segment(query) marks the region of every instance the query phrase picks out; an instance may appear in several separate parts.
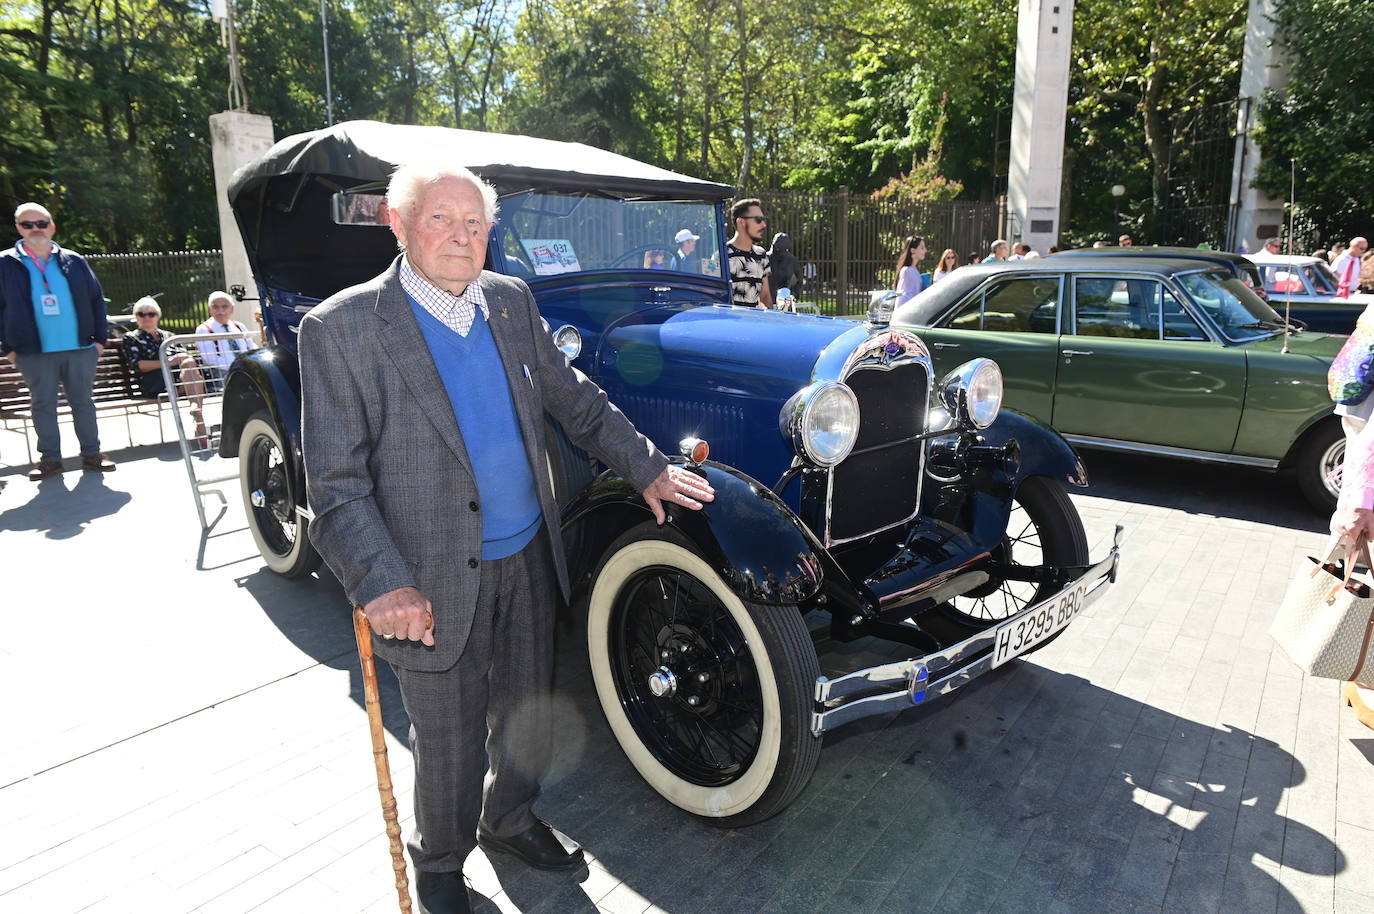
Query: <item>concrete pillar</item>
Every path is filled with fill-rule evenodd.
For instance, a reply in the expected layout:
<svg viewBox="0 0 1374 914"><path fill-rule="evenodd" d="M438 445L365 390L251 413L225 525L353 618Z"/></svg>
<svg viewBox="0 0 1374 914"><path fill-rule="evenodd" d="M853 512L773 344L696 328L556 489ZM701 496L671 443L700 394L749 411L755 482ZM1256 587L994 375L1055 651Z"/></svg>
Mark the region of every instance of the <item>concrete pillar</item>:
<svg viewBox="0 0 1374 914"><path fill-rule="evenodd" d="M266 116L236 110L222 112L209 117L214 172L224 266L227 285L243 284L249 297L257 298L258 291L240 232L228 203L227 192L228 183L236 169L266 152L274 143L272 120ZM257 325L253 316L259 306L257 301L236 302L234 318L250 329L256 329Z"/></svg>
<svg viewBox="0 0 1374 914"><path fill-rule="evenodd" d="M1058 242L1064 139L1074 5L1073 0L1019 0L1016 65L1008 191L1009 205L1021 227L1021 239L1041 254Z"/></svg>
<svg viewBox="0 0 1374 914"><path fill-rule="evenodd" d="M1261 156L1252 134L1257 124L1257 107L1266 88L1282 88L1288 82L1288 72L1281 47L1274 44L1275 34L1272 18L1276 5L1275 0L1250 0L1246 29L1238 111L1236 151L1230 202L1236 214L1227 244L1231 250L1258 251L1265 239L1279 235L1284 213L1284 199L1275 199L1252 187Z"/></svg>

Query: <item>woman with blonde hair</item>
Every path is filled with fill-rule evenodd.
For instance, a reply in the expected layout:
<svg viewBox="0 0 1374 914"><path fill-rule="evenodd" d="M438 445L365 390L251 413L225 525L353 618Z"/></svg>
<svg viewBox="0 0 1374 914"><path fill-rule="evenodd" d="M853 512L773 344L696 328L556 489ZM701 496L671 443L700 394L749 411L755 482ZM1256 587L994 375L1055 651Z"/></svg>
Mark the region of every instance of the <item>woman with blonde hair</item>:
<svg viewBox="0 0 1374 914"><path fill-rule="evenodd" d="M918 265L924 258L927 252L925 241L922 236L913 236L906 237L903 248L896 265L896 281L895 288L898 293L896 304L901 305L922 291L924 283Z"/></svg>
<svg viewBox="0 0 1374 914"><path fill-rule="evenodd" d="M933 283L943 278L956 269L959 265L959 261L957 253L952 249L945 249L941 256L939 263L931 278Z"/></svg>

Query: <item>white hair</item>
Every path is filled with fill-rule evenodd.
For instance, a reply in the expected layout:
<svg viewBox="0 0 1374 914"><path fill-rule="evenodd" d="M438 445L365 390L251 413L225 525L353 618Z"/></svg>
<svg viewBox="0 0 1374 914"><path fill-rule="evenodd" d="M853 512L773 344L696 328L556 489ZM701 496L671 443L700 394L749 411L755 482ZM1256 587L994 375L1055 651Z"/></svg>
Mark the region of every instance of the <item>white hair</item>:
<svg viewBox="0 0 1374 914"><path fill-rule="evenodd" d="M417 205L426 188L446 179L453 178L467 181L477 188L483 200L485 220L489 223L495 222L499 208L496 189L465 167L438 161L414 161L399 166L391 177L387 192L387 204L390 209L409 215Z"/></svg>
<svg viewBox="0 0 1374 914"><path fill-rule="evenodd" d="M156 300L150 296L145 296L135 301L132 310L135 315L141 310L152 310L160 317L162 313L160 306Z"/></svg>
<svg viewBox="0 0 1374 914"><path fill-rule="evenodd" d="M39 211L47 220L52 221L52 214L46 207L36 202L26 202L19 205L15 211L14 217L16 225L20 221L20 217L26 212L33 211Z"/></svg>

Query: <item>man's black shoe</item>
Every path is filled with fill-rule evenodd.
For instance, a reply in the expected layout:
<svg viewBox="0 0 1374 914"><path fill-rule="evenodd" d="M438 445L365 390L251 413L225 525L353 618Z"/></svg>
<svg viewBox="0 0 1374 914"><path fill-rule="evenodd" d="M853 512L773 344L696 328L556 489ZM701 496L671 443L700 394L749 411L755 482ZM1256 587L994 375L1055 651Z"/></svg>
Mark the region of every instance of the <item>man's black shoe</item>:
<svg viewBox="0 0 1374 914"><path fill-rule="evenodd" d="M514 855L535 868L547 870L572 870L584 864L584 854L579 846L570 852L565 848L546 823L536 821L535 825L520 834L510 837L502 837L492 834L479 825L477 842L484 850Z"/></svg>
<svg viewBox="0 0 1374 914"><path fill-rule="evenodd" d="M471 914L472 908L466 886L461 871L447 872L437 872L417 871L416 876L416 889L419 911L423 914Z"/></svg>

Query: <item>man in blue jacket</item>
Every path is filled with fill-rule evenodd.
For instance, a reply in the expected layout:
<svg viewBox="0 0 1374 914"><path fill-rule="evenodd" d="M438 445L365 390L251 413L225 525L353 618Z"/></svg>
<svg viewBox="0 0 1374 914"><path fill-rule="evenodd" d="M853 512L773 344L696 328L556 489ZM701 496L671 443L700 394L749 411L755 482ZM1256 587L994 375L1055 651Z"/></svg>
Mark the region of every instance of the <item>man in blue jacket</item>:
<svg viewBox="0 0 1374 914"><path fill-rule="evenodd" d="M85 259L58 246L53 240L56 226L48 209L35 202L21 203L15 213L16 228L21 237L11 249L0 252L0 354L19 369L30 391L34 427L37 434L40 458L28 474L34 482L62 472L59 429L57 416L59 383L67 396L80 446L83 470L112 471L116 464L101 451L92 391L98 361L108 337L103 291Z"/></svg>

